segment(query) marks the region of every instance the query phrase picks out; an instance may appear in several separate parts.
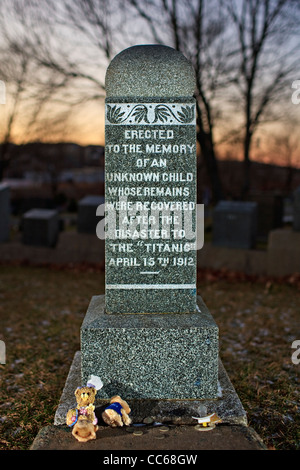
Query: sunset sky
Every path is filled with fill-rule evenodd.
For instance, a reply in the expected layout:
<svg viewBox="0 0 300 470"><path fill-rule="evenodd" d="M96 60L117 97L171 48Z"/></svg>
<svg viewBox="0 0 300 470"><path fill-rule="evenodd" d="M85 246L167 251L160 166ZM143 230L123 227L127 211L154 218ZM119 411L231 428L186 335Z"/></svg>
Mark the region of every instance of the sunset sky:
<svg viewBox="0 0 300 470"><path fill-rule="evenodd" d="M293 165L300 167L300 157L299 126L296 119L300 116L300 104L293 104L291 99L286 104L286 115L285 119L267 123L259 128L253 140L252 153L252 159L267 163L276 163L284 166L288 165L290 156ZM105 145L104 134L105 130L104 119L104 99L75 107L67 121L63 121L54 126L53 133L47 127L39 134L42 141L66 141L73 142L83 145ZM216 143L223 141L226 133L236 126L242 126L243 117L235 113L228 117L215 128L215 139ZM240 143L232 144L220 143L217 148L219 158L242 159L242 147ZM12 136L15 143L22 143L28 141L28 134L24 133L24 121L26 121L26 105L15 124ZM1 118L4 122L10 104L10 97L7 95L7 105L0 105ZM55 106L51 105L51 114L55 113ZM289 109L291 120L287 119ZM294 90L291 87L291 97Z"/></svg>
<svg viewBox="0 0 300 470"><path fill-rule="evenodd" d="M70 141L83 145L104 145L104 91L96 83L104 83L105 72L109 63L94 45L103 38L88 37L82 25L76 36L70 25L51 24L47 1L44 8L49 19L48 24L35 24L36 34L45 37L51 45L54 59L64 66L64 56L66 64L76 64L76 71L91 76L94 80L80 79L75 81L68 79L65 86L60 88L47 103L42 101L46 80L57 81L57 77L48 69L39 68L33 61L29 63L28 69L30 73L26 78L20 102L15 103L16 84L19 62L7 62L7 66L13 69L16 76L12 76L11 82L5 80L5 61L0 64L0 79L6 83L6 104L0 104L0 139L4 137L14 106L17 110L11 129L10 140L19 143L38 139L44 141ZM272 108L273 117L270 114L254 135L251 152L252 158L267 163L275 162L282 165L292 164L300 167L300 135L299 131L300 119L300 94L296 88L292 88L292 82L300 78L295 75L287 84L279 104L275 99ZM215 115L215 141L218 158L242 158L242 142L237 140L229 143L228 138L234 130L240 130L241 136L244 122L242 99L228 87L223 92L221 88L212 102ZM153 43L149 28L142 22L136 20L136 16L129 16L122 12L113 11L114 4L103 2L107 9L111 8L110 18L113 22L115 34L113 38L114 50L112 57L125 48L137 44L149 44ZM16 25L17 38L23 45L29 32L30 10L27 17L21 19L15 17L13 13L5 18L7 24ZM163 33L166 45L173 45L166 29ZM276 41L272 50L269 46L269 58L276 57ZM0 60L4 50L4 42L0 35ZM295 46L287 41L286 45L287 49ZM295 48L300 63L300 50ZM9 33L13 38L13 28L10 28ZM38 121L34 122L33 116L38 116ZM94 99L97 94L103 97ZM293 60L298 60L294 53ZM35 76L35 83L30 79ZM78 97L78 105L74 104ZM292 96L297 97L292 102ZM38 109L39 102L43 103ZM68 107L72 101L72 108Z"/></svg>

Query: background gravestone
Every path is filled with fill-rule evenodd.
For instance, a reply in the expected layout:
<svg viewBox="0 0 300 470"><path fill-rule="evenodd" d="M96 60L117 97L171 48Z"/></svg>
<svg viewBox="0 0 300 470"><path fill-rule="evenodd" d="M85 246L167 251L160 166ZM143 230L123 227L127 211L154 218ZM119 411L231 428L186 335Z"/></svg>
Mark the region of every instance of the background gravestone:
<svg viewBox="0 0 300 470"><path fill-rule="evenodd" d="M256 238L257 228L257 205L255 202L233 201L220 201L215 207L213 215L213 237L212 241L213 245L233 248L250 249L254 247Z"/></svg>
<svg viewBox="0 0 300 470"><path fill-rule="evenodd" d="M109 228L106 234L106 295L93 297L81 328L81 361L82 383L86 383L90 374L101 376L104 385L97 397L105 399L117 393L127 398L178 399L217 398L218 389L218 328L201 298L196 298L196 252L195 248L196 190L196 144L194 88L195 82L192 66L182 54L167 46L135 46L122 52L112 60L106 75L106 208ZM179 203L180 210L155 213L148 208L163 202L170 204ZM181 233L181 238L174 240L175 229L185 230L189 224L180 225L174 215L179 217L182 213L189 216L192 230ZM132 215L139 233L145 230L146 237L135 237L132 231L127 239L121 230L133 230L128 221ZM152 237L148 232L151 221L158 231ZM159 215L164 215L169 223L163 223ZM137 215L145 217L138 226ZM168 238L161 235L164 228L168 233ZM131 207L133 203L139 203L139 209Z"/></svg>
<svg viewBox="0 0 300 470"><path fill-rule="evenodd" d="M298 187L294 192L293 211L293 230L297 232L300 232L300 187Z"/></svg>
<svg viewBox="0 0 300 470"><path fill-rule="evenodd" d="M47 209L32 209L24 214L22 220L22 240L25 245L52 247L56 246L59 234L59 218L58 211Z"/></svg>
<svg viewBox="0 0 300 470"><path fill-rule="evenodd" d="M91 234L96 235L96 226L100 219L96 215L96 211L98 206L104 203L104 197L95 195L88 195L79 201L78 206L78 216L77 229L79 233L87 233Z"/></svg>
<svg viewBox="0 0 300 470"><path fill-rule="evenodd" d="M3 183L0 183L0 242L4 242L8 240L9 239L10 227L10 191L9 186Z"/></svg>
<svg viewBox="0 0 300 470"><path fill-rule="evenodd" d="M257 203L257 232L256 237L257 241L262 242L266 242L270 231L283 226L283 216L284 210L283 201L283 197L281 193L276 191L265 192L253 191L248 196L248 201Z"/></svg>

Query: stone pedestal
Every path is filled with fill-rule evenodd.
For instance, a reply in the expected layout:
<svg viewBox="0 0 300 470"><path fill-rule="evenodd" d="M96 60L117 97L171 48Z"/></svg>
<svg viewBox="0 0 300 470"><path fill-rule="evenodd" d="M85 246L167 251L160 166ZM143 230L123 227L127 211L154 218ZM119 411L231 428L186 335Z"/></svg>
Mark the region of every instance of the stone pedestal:
<svg viewBox="0 0 300 470"><path fill-rule="evenodd" d="M198 296L197 311L192 314L105 314L105 296L93 296L81 329L81 354L82 384L86 383L91 374L101 376L104 386L98 393L98 398L109 398L116 393L127 398L172 399L195 399L216 398L218 391L218 328L202 299Z"/></svg>
<svg viewBox="0 0 300 470"><path fill-rule="evenodd" d="M179 425L195 425L195 420L192 416L197 416L206 408L208 413L216 413L222 420L222 424L247 426L247 415L240 400L220 359L219 358L218 371L218 395L216 399L183 400L149 399L132 399L129 401L131 409L131 417L134 423L142 423L145 418L150 416L155 418L155 421L163 423L171 423ZM77 351L74 356L58 406L55 414L54 425L65 425L67 412L70 408L74 408L76 404L74 392L76 388L82 385L81 378L81 352ZM108 404L109 399L100 399L96 397L95 403L98 416L101 416L101 410Z"/></svg>
<svg viewBox="0 0 300 470"><path fill-rule="evenodd" d="M59 218L57 210L41 209L33 209L23 214L22 225L23 234L22 239L25 245L41 246L54 247L57 242L59 234Z"/></svg>

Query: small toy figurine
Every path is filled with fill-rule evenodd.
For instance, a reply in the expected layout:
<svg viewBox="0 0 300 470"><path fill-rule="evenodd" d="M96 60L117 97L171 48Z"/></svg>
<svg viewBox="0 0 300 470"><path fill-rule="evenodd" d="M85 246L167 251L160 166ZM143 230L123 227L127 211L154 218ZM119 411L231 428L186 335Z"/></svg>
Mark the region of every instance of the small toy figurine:
<svg viewBox="0 0 300 470"><path fill-rule="evenodd" d="M91 422L86 416L82 416L80 415L77 420L72 431L72 435L80 442L86 442L93 439L96 439L96 431L98 430L98 426Z"/></svg>
<svg viewBox="0 0 300 470"><path fill-rule="evenodd" d="M97 391L101 388L103 384L99 378L92 375L90 380L87 384L87 386L79 387L75 390L75 395L77 403L77 407L68 411L66 418L66 422L68 426L73 427L72 434L79 442L86 442L92 439L96 439L96 432L98 429L96 416L94 412L95 406L93 405Z"/></svg>
<svg viewBox="0 0 300 470"><path fill-rule="evenodd" d="M131 423L131 419L128 415L131 411L131 410L126 401L122 400L120 396L117 395L112 397L110 401L110 405L106 408L102 414L103 421L112 427L123 426L124 423L128 427Z"/></svg>
<svg viewBox="0 0 300 470"><path fill-rule="evenodd" d="M218 414L214 413L212 414L207 416L201 417L193 417L193 419L196 419L199 425L203 425L201 427L207 428L206 427L213 429L217 423L221 423L223 421L216 415Z"/></svg>

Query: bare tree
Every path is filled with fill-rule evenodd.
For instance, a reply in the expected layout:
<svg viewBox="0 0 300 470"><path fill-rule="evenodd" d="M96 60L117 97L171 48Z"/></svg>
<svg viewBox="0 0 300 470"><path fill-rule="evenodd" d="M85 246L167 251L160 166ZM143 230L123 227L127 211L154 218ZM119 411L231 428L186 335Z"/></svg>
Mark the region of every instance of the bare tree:
<svg viewBox="0 0 300 470"><path fill-rule="evenodd" d="M57 80L61 82L65 89L72 87L72 93L62 95L63 102L72 106L103 98L105 90L100 64L103 72L114 55L125 47L135 44L134 25L140 25L140 19L144 20L142 31L144 38L147 24L149 41L171 45L185 54L193 63L196 73L197 89L198 131L197 136L201 149L201 154L211 182L214 199L219 200L222 195L222 190L214 144L214 131L217 114L214 108L224 75L224 71L226 64L222 36L226 28L225 20L220 11L214 12L218 1L198 0L189 1L146 0L139 2L132 0L126 2L101 0L63 0L59 3L52 0L43 1L31 0L10 0L19 7L19 21L26 21L27 30L31 34L10 38L15 50L20 52L25 50L28 55L34 58L36 64L43 70L56 73ZM131 20L126 24L125 18Z"/></svg>
<svg viewBox="0 0 300 470"><path fill-rule="evenodd" d="M63 0L59 2L52 0L1 0L0 7L0 79L4 76L9 91L10 101L17 98L18 104L12 118L7 131L5 141L9 141L18 121L22 116L24 129L27 141L29 137L46 141L63 140L72 126L79 133L79 128L93 128L92 123L85 122L84 109L90 110L93 103L105 97L104 77L106 68L112 58L118 51L120 44L125 44L126 34L121 34L124 16L118 13L124 9L120 0L76 0ZM24 59L28 65L21 90L17 96L15 91L17 74L8 72L9 68L6 64L20 63ZM26 111L21 114L21 103L26 103ZM112 22L115 30L121 32L112 36ZM80 124L77 118L79 111L81 115ZM99 127L101 122L98 116ZM10 148L8 144L4 148Z"/></svg>
<svg viewBox="0 0 300 470"><path fill-rule="evenodd" d="M210 180L214 200L216 201L223 197L223 193L215 149L215 139L214 134L216 122L219 116L218 95L230 81L228 68L226 64L226 57L228 53L224 39L227 27L225 18L220 9L217 1L197 0L146 0L142 2L138 0L129 0L140 18L144 20L148 26L154 41L159 44L167 44L182 52L191 62L194 66L196 79L197 129L197 138L201 151L201 156L205 164L206 170Z"/></svg>
<svg viewBox="0 0 300 470"><path fill-rule="evenodd" d="M249 170L253 136L262 123L278 118L276 99L284 92L286 82L295 66L296 58L286 52L288 47L291 53L298 45L291 43L297 24L291 13L299 11L296 0L195 0L65 0L1 0L0 11L5 6L12 16L8 19L0 15L0 39L4 36L7 47L0 48L0 57L5 57L5 50L21 64L25 59L26 84L17 92L16 75L14 85L15 97L33 105L27 119L32 137L46 132L45 138L49 136L49 131L59 126L64 131L77 105L83 107L103 98L105 94L104 77L105 69L114 55L125 48L135 44L139 33L139 42L165 44L172 46L181 51L192 63L196 72L197 137L201 151L201 163L205 163L215 200L220 199L223 195L217 160L217 134L220 143L230 137L237 142L242 138L244 148L245 174L243 188L245 194L250 187ZM235 100L234 114L243 113L243 122L219 138L220 130L229 120L224 105ZM0 80L4 62L0 62ZM9 135L16 121L13 117ZM17 28L10 28L13 20ZM290 92L290 83L286 89Z"/></svg>
<svg viewBox="0 0 300 470"><path fill-rule="evenodd" d="M121 3L117 0L66 0L57 1L53 0L10 0L15 9L15 19L24 25L23 34L7 33L10 43L14 45L16 51L22 51L32 57L40 70L54 72L65 88L70 87L71 92L63 97L65 101L73 105L79 104L104 97L104 70L118 50L117 34L112 35L112 21L116 31L121 30L123 18L118 16L119 26L116 21L115 10L119 10Z"/></svg>
<svg viewBox="0 0 300 470"><path fill-rule="evenodd" d="M34 40L35 34L33 29L28 28L25 17L19 23L17 20L22 11L20 2L3 0L0 6L0 77L5 83L7 94L7 98L0 117L0 182L3 178L6 170L15 154L13 142L23 143L39 139L46 134L49 141L59 126L67 128L67 115L70 108L65 106L61 91L65 89L67 82L66 77L59 77L54 70L42 70L36 60L30 43L37 45ZM55 112L52 108L55 103Z"/></svg>
<svg viewBox="0 0 300 470"><path fill-rule="evenodd" d="M260 125L266 120L271 121L277 117L274 104L279 101L282 93L290 89L291 78L299 62L299 41L293 43L292 39L298 34L300 6L292 0L245 0L237 2L233 0L221 0L221 4L225 6L231 20L236 29L236 51L232 56L234 61L233 68L237 72L234 81L242 99L242 107L244 118L243 144L244 166L244 178L242 190L242 196L246 196L250 188L250 177L251 147L254 135Z"/></svg>
<svg viewBox="0 0 300 470"><path fill-rule="evenodd" d="M11 108L7 114L6 122L4 126L2 123L3 134L2 137L2 141L0 147L0 182L3 178L4 172L7 167L8 167L11 156L9 152L9 148L12 131L15 122L17 117L19 105L22 98L23 89L26 76L28 63L24 58L20 64L19 70L14 69L15 85L15 89L12 95L12 103ZM5 75L2 71L1 75L7 84L9 80L7 69ZM3 68L3 60L1 65Z"/></svg>

